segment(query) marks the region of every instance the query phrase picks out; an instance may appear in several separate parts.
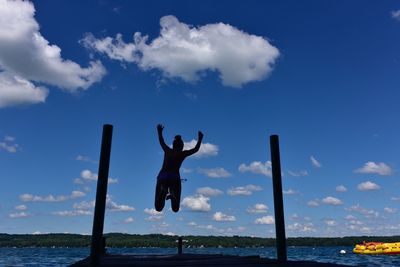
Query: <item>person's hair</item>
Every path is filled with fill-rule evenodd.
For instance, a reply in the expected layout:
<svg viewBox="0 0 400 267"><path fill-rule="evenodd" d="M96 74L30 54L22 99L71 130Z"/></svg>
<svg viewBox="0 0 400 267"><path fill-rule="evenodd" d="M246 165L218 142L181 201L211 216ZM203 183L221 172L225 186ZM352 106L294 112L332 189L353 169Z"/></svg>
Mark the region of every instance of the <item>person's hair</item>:
<svg viewBox="0 0 400 267"><path fill-rule="evenodd" d="M173 149L178 151L182 151L184 146L183 139L182 141L181 135L176 135L173 142Z"/></svg>

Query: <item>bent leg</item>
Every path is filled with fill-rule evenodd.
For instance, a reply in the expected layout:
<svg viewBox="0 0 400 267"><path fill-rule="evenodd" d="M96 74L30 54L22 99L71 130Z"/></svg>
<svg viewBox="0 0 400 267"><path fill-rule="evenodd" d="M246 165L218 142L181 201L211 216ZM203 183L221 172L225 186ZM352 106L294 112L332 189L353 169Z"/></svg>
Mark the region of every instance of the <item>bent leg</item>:
<svg viewBox="0 0 400 267"><path fill-rule="evenodd" d="M171 205L172 209L174 212L178 212L180 207L181 191L181 183L180 178L179 180L173 181L170 187L171 199Z"/></svg>
<svg viewBox="0 0 400 267"><path fill-rule="evenodd" d="M168 190L168 189L162 182L158 181L157 182L155 196L155 207L156 211L161 212L163 209L165 205L165 198L167 194Z"/></svg>

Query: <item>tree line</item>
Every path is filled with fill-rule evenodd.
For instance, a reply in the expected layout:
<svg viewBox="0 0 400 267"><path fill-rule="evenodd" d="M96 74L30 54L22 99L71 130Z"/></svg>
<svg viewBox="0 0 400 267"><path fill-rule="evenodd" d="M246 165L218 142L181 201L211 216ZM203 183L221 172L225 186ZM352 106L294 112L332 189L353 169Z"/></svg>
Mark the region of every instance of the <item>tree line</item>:
<svg viewBox="0 0 400 267"><path fill-rule="evenodd" d="M55 233L53 234L0 234L0 247L86 247L90 246L91 236L87 235L71 234L61 234ZM275 246L275 238L250 237L244 236L196 236L188 235L183 237L185 247L264 247ZM157 234L149 234L145 235L117 233L109 233L104 235L106 239L106 247L160 247L164 248L171 247L176 247L178 236L173 236ZM310 246L314 247L321 246L353 246L358 243L367 242L400 242L400 236L350 236L346 237L291 237L287 238L287 246Z"/></svg>

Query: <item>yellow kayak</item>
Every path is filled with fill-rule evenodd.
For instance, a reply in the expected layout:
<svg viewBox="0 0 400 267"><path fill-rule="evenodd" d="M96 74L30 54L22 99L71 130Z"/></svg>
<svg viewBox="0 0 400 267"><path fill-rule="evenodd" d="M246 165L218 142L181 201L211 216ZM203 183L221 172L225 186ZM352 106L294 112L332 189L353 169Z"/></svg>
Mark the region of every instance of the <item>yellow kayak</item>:
<svg viewBox="0 0 400 267"><path fill-rule="evenodd" d="M400 254L400 242L391 243L375 242L369 242L365 243L365 242L362 244L356 244L355 248L353 250L354 253L361 254L371 254L369 255L376 254Z"/></svg>

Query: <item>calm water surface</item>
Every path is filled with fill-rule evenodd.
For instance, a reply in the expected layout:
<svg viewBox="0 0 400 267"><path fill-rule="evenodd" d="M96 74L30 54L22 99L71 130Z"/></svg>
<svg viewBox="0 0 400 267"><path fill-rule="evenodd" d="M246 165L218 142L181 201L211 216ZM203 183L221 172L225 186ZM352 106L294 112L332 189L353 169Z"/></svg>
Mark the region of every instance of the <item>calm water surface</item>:
<svg viewBox="0 0 400 267"><path fill-rule="evenodd" d="M0 248L0 266L67 266L75 262L88 256L89 252L89 248ZM394 256L384 255L377 256L369 255L357 255L352 253L352 247L288 247L288 260L307 260L323 262L337 263L356 266L400 266L400 255L392 255ZM262 257L273 258L277 257L275 249L271 247L265 248L201 248L183 249L187 253L218 253L236 255L261 255ZM152 248L108 248L107 251L114 254L170 254L176 253L176 249ZM346 254L339 254L342 249L347 250Z"/></svg>

